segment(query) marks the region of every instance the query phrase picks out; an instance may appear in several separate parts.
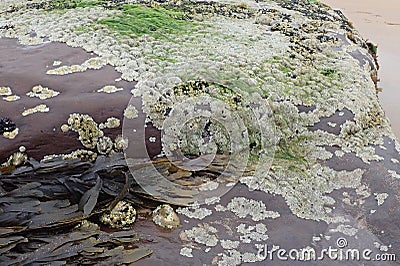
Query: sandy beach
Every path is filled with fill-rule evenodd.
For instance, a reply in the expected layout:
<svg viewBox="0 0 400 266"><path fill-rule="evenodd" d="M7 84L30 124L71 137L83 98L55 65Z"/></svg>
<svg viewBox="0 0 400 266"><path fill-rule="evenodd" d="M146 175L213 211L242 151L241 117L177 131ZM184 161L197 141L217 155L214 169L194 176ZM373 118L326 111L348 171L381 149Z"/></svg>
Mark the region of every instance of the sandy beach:
<svg viewBox="0 0 400 266"><path fill-rule="evenodd" d="M393 130L398 138L400 137L400 109L398 105L400 98L399 76L400 68L399 64L400 60L400 53L398 45L400 36L400 2L396 0L387 0L383 3L379 1L367 0L353 0L349 1L343 0L323 0L323 2L334 8L339 9L351 20L354 26L364 38L378 45L378 60L380 68L378 73L380 80L378 86L384 90L379 95L380 101L392 125Z"/></svg>

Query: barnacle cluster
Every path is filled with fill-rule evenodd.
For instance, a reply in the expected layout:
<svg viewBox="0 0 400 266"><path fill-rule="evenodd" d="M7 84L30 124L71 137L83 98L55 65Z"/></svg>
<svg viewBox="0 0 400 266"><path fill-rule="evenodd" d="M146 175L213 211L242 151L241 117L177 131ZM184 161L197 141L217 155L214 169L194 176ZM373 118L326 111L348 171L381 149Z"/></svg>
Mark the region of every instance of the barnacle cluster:
<svg viewBox="0 0 400 266"><path fill-rule="evenodd" d="M86 114L79 114L75 113L70 115L68 119L68 124L71 130L77 132L79 135L79 139L84 147L91 149L95 148L100 137L104 137L104 134L99 128L97 123L93 119L93 118Z"/></svg>
<svg viewBox="0 0 400 266"><path fill-rule="evenodd" d="M20 146L17 152L13 153L6 162L0 165L0 168L19 167L18 166L24 165L27 161L28 157L26 153L26 149L24 146Z"/></svg>
<svg viewBox="0 0 400 266"><path fill-rule="evenodd" d="M0 88L0 96L8 96L12 95L12 91L10 87L2 86Z"/></svg>
<svg viewBox="0 0 400 266"><path fill-rule="evenodd" d="M55 97L59 95L61 93L45 87L44 87L40 85L36 85L38 86L34 86L30 92L26 93L27 96L32 97L36 97L42 100L43 100Z"/></svg>
<svg viewBox="0 0 400 266"><path fill-rule="evenodd" d="M52 66L58 66L60 67L52 69L51 69L46 72L46 74L51 75L65 75L79 72L83 72L89 69L99 69L105 65L105 61L100 58L96 57L95 58L91 58L87 60L80 65L60 66L61 62L59 61L55 61Z"/></svg>
<svg viewBox="0 0 400 266"><path fill-rule="evenodd" d="M115 152L120 152L127 148L128 144L127 139L120 136L117 136L114 141L109 137L104 135L103 129L110 128L115 128L120 126L120 119L113 117L108 118L106 122L98 124L92 117L87 114L82 114L74 113L69 116L67 123L62 125L61 128L62 132L67 132L71 130L78 133L79 137L78 138L81 142L84 147L90 149L96 149L98 153L105 155L109 155Z"/></svg>
<svg viewBox="0 0 400 266"><path fill-rule="evenodd" d="M122 89L124 88L118 88L114 86L110 85L108 85L103 87L100 89L96 91L98 92L102 92L110 94L113 93L120 91L124 90Z"/></svg>
<svg viewBox="0 0 400 266"><path fill-rule="evenodd" d="M137 117L138 117L138 110L133 105L129 104L124 111L124 117L125 117L129 119L133 119Z"/></svg>
<svg viewBox="0 0 400 266"><path fill-rule="evenodd" d="M42 113L49 112L49 110L50 110L48 106L44 104L41 104L34 107L30 108L29 108L22 112L22 115L25 116L34 114L40 112Z"/></svg>
<svg viewBox="0 0 400 266"><path fill-rule="evenodd" d="M95 161L97 157L97 153L94 152L89 150L88 150L79 149L67 154L58 154L48 155L44 156L41 162L46 162L51 161L55 159L61 158L63 160L70 160L79 159L83 161L89 161L93 162Z"/></svg>
<svg viewBox="0 0 400 266"><path fill-rule="evenodd" d="M153 211L152 216L153 222L157 225L164 228L169 229L173 229L179 226L180 224L180 220L178 216L174 210L171 206L167 204L164 204L159 206Z"/></svg>
<svg viewBox="0 0 400 266"><path fill-rule="evenodd" d="M3 96L3 100L8 101L6 102L11 102L16 101L20 99L20 96L16 95L12 95L4 97Z"/></svg>
<svg viewBox="0 0 400 266"><path fill-rule="evenodd" d="M125 201L119 201L111 211L102 214L100 218L100 221L105 224L111 227L112 228L122 228L127 227L131 225L135 222L136 218L136 209L129 203Z"/></svg>
<svg viewBox="0 0 400 266"><path fill-rule="evenodd" d="M119 119L114 117L111 117L107 119L105 123L101 123L99 126L100 129L111 128L116 128L120 126L120 121Z"/></svg>

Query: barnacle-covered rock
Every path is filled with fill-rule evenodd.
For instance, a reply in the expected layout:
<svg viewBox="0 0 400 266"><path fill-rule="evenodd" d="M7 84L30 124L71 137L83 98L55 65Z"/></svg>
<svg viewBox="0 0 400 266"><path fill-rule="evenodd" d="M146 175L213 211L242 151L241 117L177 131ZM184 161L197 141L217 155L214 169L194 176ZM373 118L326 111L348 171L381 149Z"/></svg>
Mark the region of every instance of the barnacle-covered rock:
<svg viewBox="0 0 400 266"><path fill-rule="evenodd" d="M2 86L0 88L0 96L8 96L12 95L12 91L10 87Z"/></svg>
<svg viewBox="0 0 400 266"><path fill-rule="evenodd" d="M27 96L32 97L36 97L42 100L43 100L55 97L59 95L61 93L57 91L55 91L46 87L40 86L42 85L36 85L38 86L34 86L30 92L26 93Z"/></svg>
<svg viewBox="0 0 400 266"><path fill-rule="evenodd" d="M118 118L114 117L110 117L110 119L109 117L105 123L101 123L99 126L100 129L111 128L116 128L120 126L120 120Z"/></svg>
<svg viewBox="0 0 400 266"><path fill-rule="evenodd" d="M26 149L24 146L20 146L19 150L11 155L7 161L1 165L1 168L6 167L17 167L23 165L27 162L28 157L26 153Z"/></svg>
<svg viewBox="0 0 400 266"><path fill-rule="evenodd" d="M24 164L27 160L27 154L23 152L17 151L19 152L17 152L10 156L9 161L8 159L8 164L14 166L19 166Z"/></svg>
<svg viewBox="0 0 400 266"><path fill-rule="evenodd" d="M86 114L79 114L75 113L71 114L68 120L68 124L72 130L79 134L79 139L83 145L83 146L87 148L94 149L96 146L99 138L104 136L104 134L99 128L97 123L93 119L93 118Z"/></svg>
<svg viewBox="0 0 400 266"><path fill-rule="evenodd" d="M50 110L48 106L44 104L40 104L32 108L27 109L24 111L22 113L23 116L31 115L39 112L44 113L49 112L49 110Z"/></svg>
<svg viewBox="0 0 400 266"><path fill-rule="evenodd" d="M100 154L105 154L103 155L109 154L112 150L113 146L113 142L112 141L109 137L105 136L100 138L99 137L97 144L97 149Z"/></svg>
<svg viewBox="0 0 400 266"><path fill-rule="evenodd" d="M65 160L80 159L84 161L95 161L97 157L97 153L93 152L93 151L79 149L77 150L72 152L68 154L64 154L62 155L62 159Z"/></svg>
<svg viewBox="0 0 400 266"><path fill-rule="evenodd" d="M16 95L11 95L9 96L3 97L3 100L8 102L12 102L16 101L20 99L20 96Z"/></svg>
<svg viewBox="0 0 400 266"><path fill-rule="evenodd" d="M119 135L114 141L114 150L117 152L121 152L128 148L128 143L129 145L128 139L123 137Z"/></svg>
<svg viewBox="0 0 400 266"><path fill-rule="evenodd" d="M60 75L100 68L106 64L118 71L117 80L137 81L132 93L135 103L129 106L117 104L111 113L97 106L96 115L100 114L120 119L124 117L134 123L140 120L143 112L147 126L144 136L147 145L160 145L158 155L171 155L180 151L188 159L212 152L231 154L232 145L249 151L249 161L240 156L249 171L222 201L213 208L193 208L178 210L185 218L185 242L181 253L186 261L177 264L189 265L188 258L200 256L214 256L203 260L218 265L232 265L263 260L251 251L258 244L270 239L275 245L303 247L312 239L336 240L332 232L357 235L348 242L363 244L376 240L376 232L382 231L378 238L397 245L391 236L398 233L390 218L378 219L378 215L399 203L395 196L400 171L397 163L400 147L392 133L375 94L376 68L363 40L341 13L314 1L226 1L222 2L161 0L114 1L111 6L101 1L63 1L51 1L45 7L38 5L33 9L17 0L8 0L16 5L15 10L0 2L0 36L17 38L23 44L39 43L46 39L82 49L97 56L82 63L52 56L71 65L56 65L46 73ZM111 141L117 134L105 137L102 130L115 132L121 123L113 119L99 125L89 116L73 114L61 131L78 131L79 139L85 147L109 155L124 149L128 144L121 137ZM180 223L171 206L162 205L154 211L153 222L167 228L174 228ZM103 87L102 92L116 92L121 85L103 88L114 81L104 81L84 93L110 99L122 97L127 90L111 95L92 93ZM197 190L204 194L223 186L212 179ZM230 111L243 121L238 127L225 130L234 121L227 118ZM178 171L175 176L199 177L198 173ZM125 136L138 135L140 129L135 124ZM152 125L164 135L147 134ZM232 141L237 134L249 142ZM211 223L199 225L197 219L204 219ZM168 263L178 258L171 252ZM289 242L280 232L291 234ZM224 171L219 165L213 172ZM396 220L399 213L390 212ZM114 4L127 4L114 9ZM139 14L147 14L145 22Z"/></svg>
<svg viewBox="0 0 400 266"><path fill-rule="evenodd" d="M127 119L132 119L138 117L138 112L134 105L129 104L125 110L124 111L124 117L129 118Z"/></svg>
<svg viewBox="0 0 400 266"><path fill-rule="evenodd" d="M12 131L8 132L4 132L3 135L5 138L9 139L13 139L17 136L19 132L19 128L16 128Z"/></svg>
<svg viewBox="0 0 400 266"><path fill-rule="evenodd" d="M109 212L107 212L101 215L100 220L103 223L111 227L112 228L122 228L127 227L131 225L135 222L136 218L136 209L129 203L125 201L119 201L113 209Z"/></svg>
<svg viewBox="0 0 400 266"><path fill-rule="evenodd" d="M159 226L168 229L173 229L179 226L180 224L180 220L178 216L174 210L171 206L167 204L164 204L159 206L154 210L152 215L154 223Z"/></svg>
<svg viewBox="0 0 400 266"><path fill-rule="evenodd" d="M97 92L101 92L109 94L114 93L120 91L124 90L122 89L124 88L118 88L115 86L108 85L98 90L97 91Z"/></svg>

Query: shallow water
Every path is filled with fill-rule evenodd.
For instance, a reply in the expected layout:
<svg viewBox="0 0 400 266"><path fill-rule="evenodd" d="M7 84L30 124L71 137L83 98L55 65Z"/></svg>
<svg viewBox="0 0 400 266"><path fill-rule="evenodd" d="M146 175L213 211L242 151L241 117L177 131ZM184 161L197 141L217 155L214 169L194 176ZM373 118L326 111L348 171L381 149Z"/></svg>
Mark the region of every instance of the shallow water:
<svg viewBox="0 0 400 266"><path fill-rule="evenodd" d="M321 0L333 8L340 9L353 24L355 28L359 31L364 38L369 40L378 45L378 61L380 66L379 73L380 82L377 85L384 90L379 95L380 101L392 125L393 130L397 137L400 138L400 109L398 105L400 101L400 88L399 83L400 63L400 53L398 45L400 42L400 1L396 0L387 0L383 1L369 0Z"/></svg>

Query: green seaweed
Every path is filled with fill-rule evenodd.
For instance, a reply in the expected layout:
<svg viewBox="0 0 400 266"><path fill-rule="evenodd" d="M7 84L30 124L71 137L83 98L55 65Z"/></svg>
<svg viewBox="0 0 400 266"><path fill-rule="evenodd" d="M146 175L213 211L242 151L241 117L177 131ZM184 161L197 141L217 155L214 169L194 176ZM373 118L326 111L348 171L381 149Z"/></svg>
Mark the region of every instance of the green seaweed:
<svg viewBox="0 0 400 266"><path fill-rule="evenodd" d="M175 59L163 56L153 55L147 55L146 57L149 59L155 59L161 61L173 63L177 63L177 60Z"/></svg>
<svg viewBox="0 0 400 266"><path fill-rule="evenodd" d="M291 71L291 69L287 67L282 65L282 66L279 67L279 70L286 74L289 74Z"/></svg>
<svg viewBox="0 0 400 266"><path fill-rule="evenodd" d="M138 5L122 5L122 15L118 15L105 19L99 21L99 23L106 26L110 29L117 32L122 35L134 36L139 37L145 35L150 35L156 38L166 38L166 34L175 34L185 32L195 23L186 20L183 12L163 8L159 7L155 8L150 8Z"/></svg>
<svg viewBox="0 0 400 266"><path fill-rule="evenodd" d="M87 1L83 0L65 0L67 1L61 0L53 0L47 3L46 4L46 9L49 10L57 10L70 9L80 7L88 7L101 5L105 2L104 1L98 0L91 0Z"/></svg>
<svg viewBox="0 0 400 266"><path fill-rule="evenodd" d="M325 68L327 69L323 69L321 72L322 75L329 77L333 77L337 72L335 69Z"/></svg>
<svg viewBox="0 0 400 266"><path fill-rule="evenodd" d="M371 42L366 42L368 49L373 56L375 57L377 56L377 52L378 46L376 45Z"/></svg>

